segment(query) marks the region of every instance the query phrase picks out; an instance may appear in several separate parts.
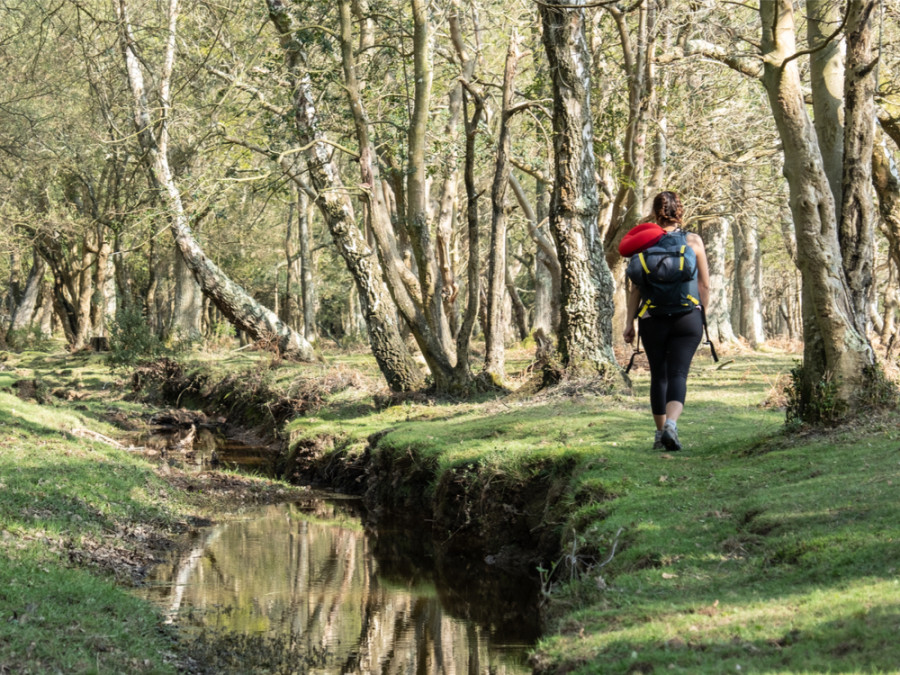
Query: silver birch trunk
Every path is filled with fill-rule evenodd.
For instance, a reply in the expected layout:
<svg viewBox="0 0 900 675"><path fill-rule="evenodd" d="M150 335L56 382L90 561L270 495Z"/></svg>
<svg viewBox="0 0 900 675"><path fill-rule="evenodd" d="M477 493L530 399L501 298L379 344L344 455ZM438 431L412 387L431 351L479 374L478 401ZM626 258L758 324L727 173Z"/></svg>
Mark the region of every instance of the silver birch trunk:
<svg viewBox="0 0 900 675"><path fill-rule="evenodd" d="M511 110L518 57L516 41L514 36L510 40L507 52L502 95L502 103L497 155L491 195L492 209L492 222L489 252L487 302L487 323L485 327L486 348L484 371L498 386L505 381L505 341L507 326L503 310L507 284L507 215L506 194L509 183L510 167L509 158L511 142L510 134Z"/></svg>
<svg viewBox="0 0 900 675"><path fill-rule="evenodd" d="M621 379L621 371L616 364L611 342L603 338L612 334L613 292L614 284L604 256L595 256L594 270L587 235L596 224L599 205L594 173L593 132L590 105L590 82L591 62L585 35L584 9L570 7L568 3L547 2L540 5L543 33L542 38L549 61L553 87L554 184L550 208L550 227L555 240L561 269L561 316L558 345L560 361L567 373L594 368L607 377ZM598 278L603 283L599 297L596 282ZM601 304L605 315L601 320Z"/></svg>
<svg viewBox="0 0 900 675"><path fill-rule="evenodd" d="M169 87L175 54L175 28L178 11L177 0L169 0L169 21L165 62L161 76L159 94L162 116L155 134L151 122L142 66L136 54L128 16L126 0L119 0L117 7L120 30L120 39L134 101L134 121L152 179L161 192L161 196L168 209L171 229L181 255L205 294L238 329L276 350L285 357L311 361L316 358L313 348L305 338L285 324L270 310L254 299L242 288L230 280L226 274L207 257L194 237L183 203L168 162L168 132L167 117L170 106Z"/></svg>
<svg viewBox="0 0 900 675"><path fill-rule="evenodd" d="M309 179L316 193L315 201L353 278L361 300L370 345L377 362L391 389L398 391L415 389L422 385L422 375L403 342L396 319L392 299L382 279L384 273L398 275L397 268L389 263L382 267L356 223L353 210L332 157L332 149L318 126L310 78L304 67L305 54L294 34L295 23L287 3L277 0L267 0L269 18L277 30L291 75L295 77L293 106L295 126L300 142L307 146L306 161ZM378 189L378 181L371 177L365 183L373 200L384 194ZM297 171L289 170L288 175L298 182ZM364 168L365 158L360 156L360 167Z"/></svg>

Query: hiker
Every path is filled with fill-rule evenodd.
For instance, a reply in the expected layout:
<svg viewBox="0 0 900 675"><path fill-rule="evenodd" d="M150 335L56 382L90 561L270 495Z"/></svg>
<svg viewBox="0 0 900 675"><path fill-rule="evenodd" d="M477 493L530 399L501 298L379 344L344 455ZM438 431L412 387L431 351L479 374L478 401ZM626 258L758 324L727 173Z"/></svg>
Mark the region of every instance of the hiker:
<svg viewBox="0 0 900 675"><path fill-rule="evenodd" d="M626 324L623 333L625 342L631 344L636 336L635 319L639 319L639 339L643 342L649 363L651 378L650 392L651 410L657 427L653 449L682 450L677 431L677 422L683 410L686 393L686 381L693 356L702 338L704 323L703 308L708 302L709 276L705 247L700 235L682 231L683 206L675 193L666 191L658 194L653 201L653 218L663 231L650 246L634 254L627 273L633 283L628 295ZM672 292L663 284L654 282L648 265L660 266L663 253L686 271L682 281L672 284L677 301L662 296ZM642 232L645 239L648 235L646 227Z"/></svg>

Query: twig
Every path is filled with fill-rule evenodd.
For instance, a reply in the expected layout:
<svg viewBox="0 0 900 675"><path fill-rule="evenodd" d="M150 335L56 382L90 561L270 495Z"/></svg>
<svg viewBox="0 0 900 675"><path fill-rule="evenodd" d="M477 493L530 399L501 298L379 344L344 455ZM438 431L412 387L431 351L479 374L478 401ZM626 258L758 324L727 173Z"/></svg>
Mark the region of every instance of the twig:
<svg viewBox="0 0 900 675"><path fill-rule="evenodd" d="M602 563L598 565L595 569L600 569L602 568L612 561L615 554L619 539L620 534L621 534L624 528L620 527L615 536L613 544L612 549L607 559Z"/></svg>

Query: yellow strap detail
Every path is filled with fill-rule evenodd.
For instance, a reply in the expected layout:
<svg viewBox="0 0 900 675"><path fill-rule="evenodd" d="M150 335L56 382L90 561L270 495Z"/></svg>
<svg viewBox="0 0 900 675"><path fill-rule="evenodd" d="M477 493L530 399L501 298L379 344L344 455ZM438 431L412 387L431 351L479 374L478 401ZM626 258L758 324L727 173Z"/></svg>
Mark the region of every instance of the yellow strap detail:
<svg viewBox="0 0 900 675"><path fill-rule="evenodd" d="M641 308L637 315L638 318L642 318L643 316L650 307L651 303L650 299L648 299Z"/></svg>
<svg viewBox="0 0 900 675"><path fill-rule="evenodd" d="M646 274L650 274L650 271L646 263L643 252L642 252L640 253L639 254L639 258L643 268Z"/></svg>
<svg viewBox="0 0 900 675"><path fill-rule="evenodd" d="M700 304L699 300L689 294L685 297L688 297L686 298L695 304L695 305L699 305Z"/></svg>
<svg viewBox="0 0 900 675"><path fill-rule="evenodd" d="M687 245L683 245L680 250L681 257L680 258L680 265L679 270L683 272L685 258L684 257L684 253Z"/></svg>

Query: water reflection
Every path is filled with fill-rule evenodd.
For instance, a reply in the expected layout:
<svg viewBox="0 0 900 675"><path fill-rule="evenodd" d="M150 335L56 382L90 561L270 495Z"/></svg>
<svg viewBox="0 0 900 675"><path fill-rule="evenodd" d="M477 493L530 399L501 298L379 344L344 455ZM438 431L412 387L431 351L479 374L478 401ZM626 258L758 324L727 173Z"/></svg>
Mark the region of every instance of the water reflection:
<svg viewBox="0 0 900 675"><path fill-rule="evenodd" d="M244 472L271 477L275 476L274 464L277 454L271 448L261 445L252 445L228 438L217 428L194 424L179 428L158 428L140 438L137 444L144 448L144 454L148 457L184 471L206 471L214 469L229 468L239 469Z"/></svg>
<svg viewBox="0 0 900 675"><path fill-rule="evenodd" d="M531 673L525 661L527 647L536 639L538 628L533 584L524 585L482 565L458 560L435 562L422 538L413 532L387 529L366 533L354 502L310 498L302 503L265 507L236 522L223 523L198 534L191 549L157 568L149 580L148 594L165 608L168 618L187 631L221 631L225 633L285 638L293 650L299 645L319 659L311 673L492 673L508 675Z"/></svg>

